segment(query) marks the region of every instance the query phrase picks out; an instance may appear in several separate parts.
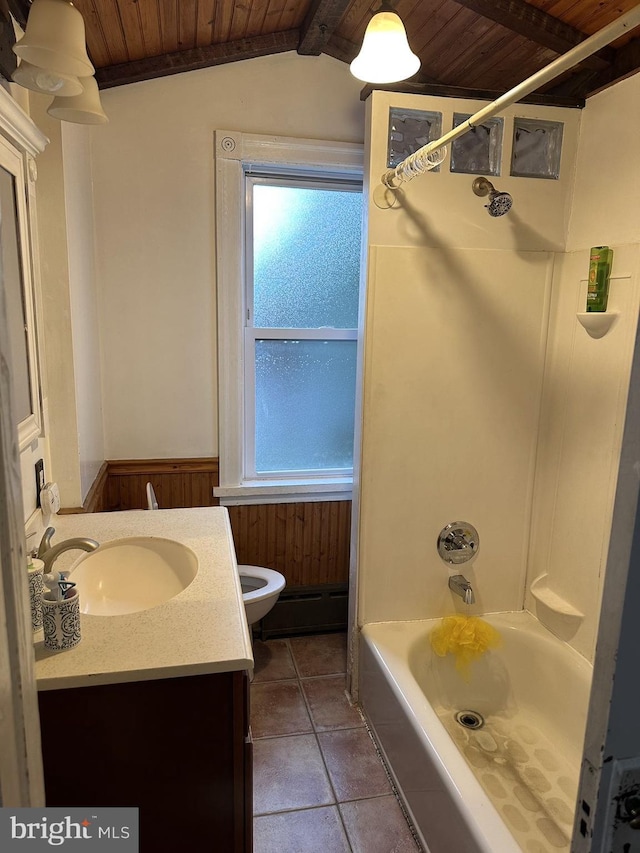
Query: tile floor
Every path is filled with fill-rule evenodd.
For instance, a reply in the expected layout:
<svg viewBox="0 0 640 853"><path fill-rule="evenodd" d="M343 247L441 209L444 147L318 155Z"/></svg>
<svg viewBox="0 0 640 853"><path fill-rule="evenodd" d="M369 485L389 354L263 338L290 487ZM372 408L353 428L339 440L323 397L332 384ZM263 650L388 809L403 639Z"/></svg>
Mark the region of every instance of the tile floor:
<svg viewBox="0 0 640 853"><path fill-rule="evenodd" d="M342 633L254 642L255 674L251 687L251 722L254 741L254 853L415 853L419 850L393 793L383 766L357 709L351 705L346 693L346 635Z"/></svg>

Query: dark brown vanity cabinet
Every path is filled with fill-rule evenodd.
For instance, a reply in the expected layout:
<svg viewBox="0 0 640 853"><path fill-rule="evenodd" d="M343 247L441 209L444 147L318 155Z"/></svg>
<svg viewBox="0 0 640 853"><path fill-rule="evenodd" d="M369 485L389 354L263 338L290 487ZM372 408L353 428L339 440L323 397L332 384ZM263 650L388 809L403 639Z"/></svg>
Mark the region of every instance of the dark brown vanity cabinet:
<svg viewBox="0 0 640 853"><path fill-rule="evenodd" d="M47 806L137 806L140 810L140 853L206 853L249 853L252 849L252 747L249 728L248 677L244 672L230 672L39 692L39 700Z"/></svg>

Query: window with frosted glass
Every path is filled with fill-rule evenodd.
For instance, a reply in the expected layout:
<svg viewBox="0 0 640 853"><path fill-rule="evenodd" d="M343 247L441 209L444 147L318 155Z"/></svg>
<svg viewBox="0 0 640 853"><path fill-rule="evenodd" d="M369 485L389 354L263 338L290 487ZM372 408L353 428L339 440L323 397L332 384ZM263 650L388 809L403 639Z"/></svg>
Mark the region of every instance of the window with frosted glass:
<svg viewBox="0 0 640 853"><path fill-rule="evenodd" d="M289 186L274 186L256 184L253 195L253 325L261 327L318 327L355 328L357 324L362 198L361 193Z"/></svg>
<svg viewBox="0 0 640 853"><path fill-rule="evenodd" d="M362 203L361 185L340 180L249 175L247 179L248 216L247 299L245 347L247 476L322 474L352 470L355 379Z"/></svg>
<svg viewBox="0 0 640 853"><path fill-rule="evenodd" d="M355 389L356 341L280 340L259 340L256 346L256 466L258 471L281 471L337 469L351 468L353 460L354 395Z"/></svg>

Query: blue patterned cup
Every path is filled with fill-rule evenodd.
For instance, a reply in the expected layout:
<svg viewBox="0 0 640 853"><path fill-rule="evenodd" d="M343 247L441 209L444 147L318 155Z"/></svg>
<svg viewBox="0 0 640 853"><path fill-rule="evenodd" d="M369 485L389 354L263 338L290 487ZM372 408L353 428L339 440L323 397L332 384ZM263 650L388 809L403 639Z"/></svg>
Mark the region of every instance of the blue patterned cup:
<svg viewBox="0 0 640 853"><path fill-rule="evenodd" d="M45 648L56 651L71 649L77 645L81 640L79 597L76 588L68 592L68 597L58 601L49 599L44 595L42 599L44 642Z"/></svg>
<svg viewBox="0 0 640 853"><path fill-rule="evenodd" d="M42 628L43 623L42 606L43 580L43 574L44 564L42 560L33 559L31 564L28 568L28 572L30 603L32 630L35 632Z"/></svg>

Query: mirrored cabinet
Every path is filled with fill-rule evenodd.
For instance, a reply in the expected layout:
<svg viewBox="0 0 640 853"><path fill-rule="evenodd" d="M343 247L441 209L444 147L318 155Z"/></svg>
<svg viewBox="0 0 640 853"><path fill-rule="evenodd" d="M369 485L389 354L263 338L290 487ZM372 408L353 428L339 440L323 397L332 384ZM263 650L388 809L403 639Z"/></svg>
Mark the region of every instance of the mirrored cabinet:
<svg viewBox="0 0 640 853"><path fill-rule="evenodd" d="M35 156L44 150L47 139L7 92L0 88L0 263L1 287L7 319L13 391L13 410L18 430L19 451L23 450L42 433L41 392L39 368L36 300L38 268L35 217L35 182L37 174Z"/></svg>

